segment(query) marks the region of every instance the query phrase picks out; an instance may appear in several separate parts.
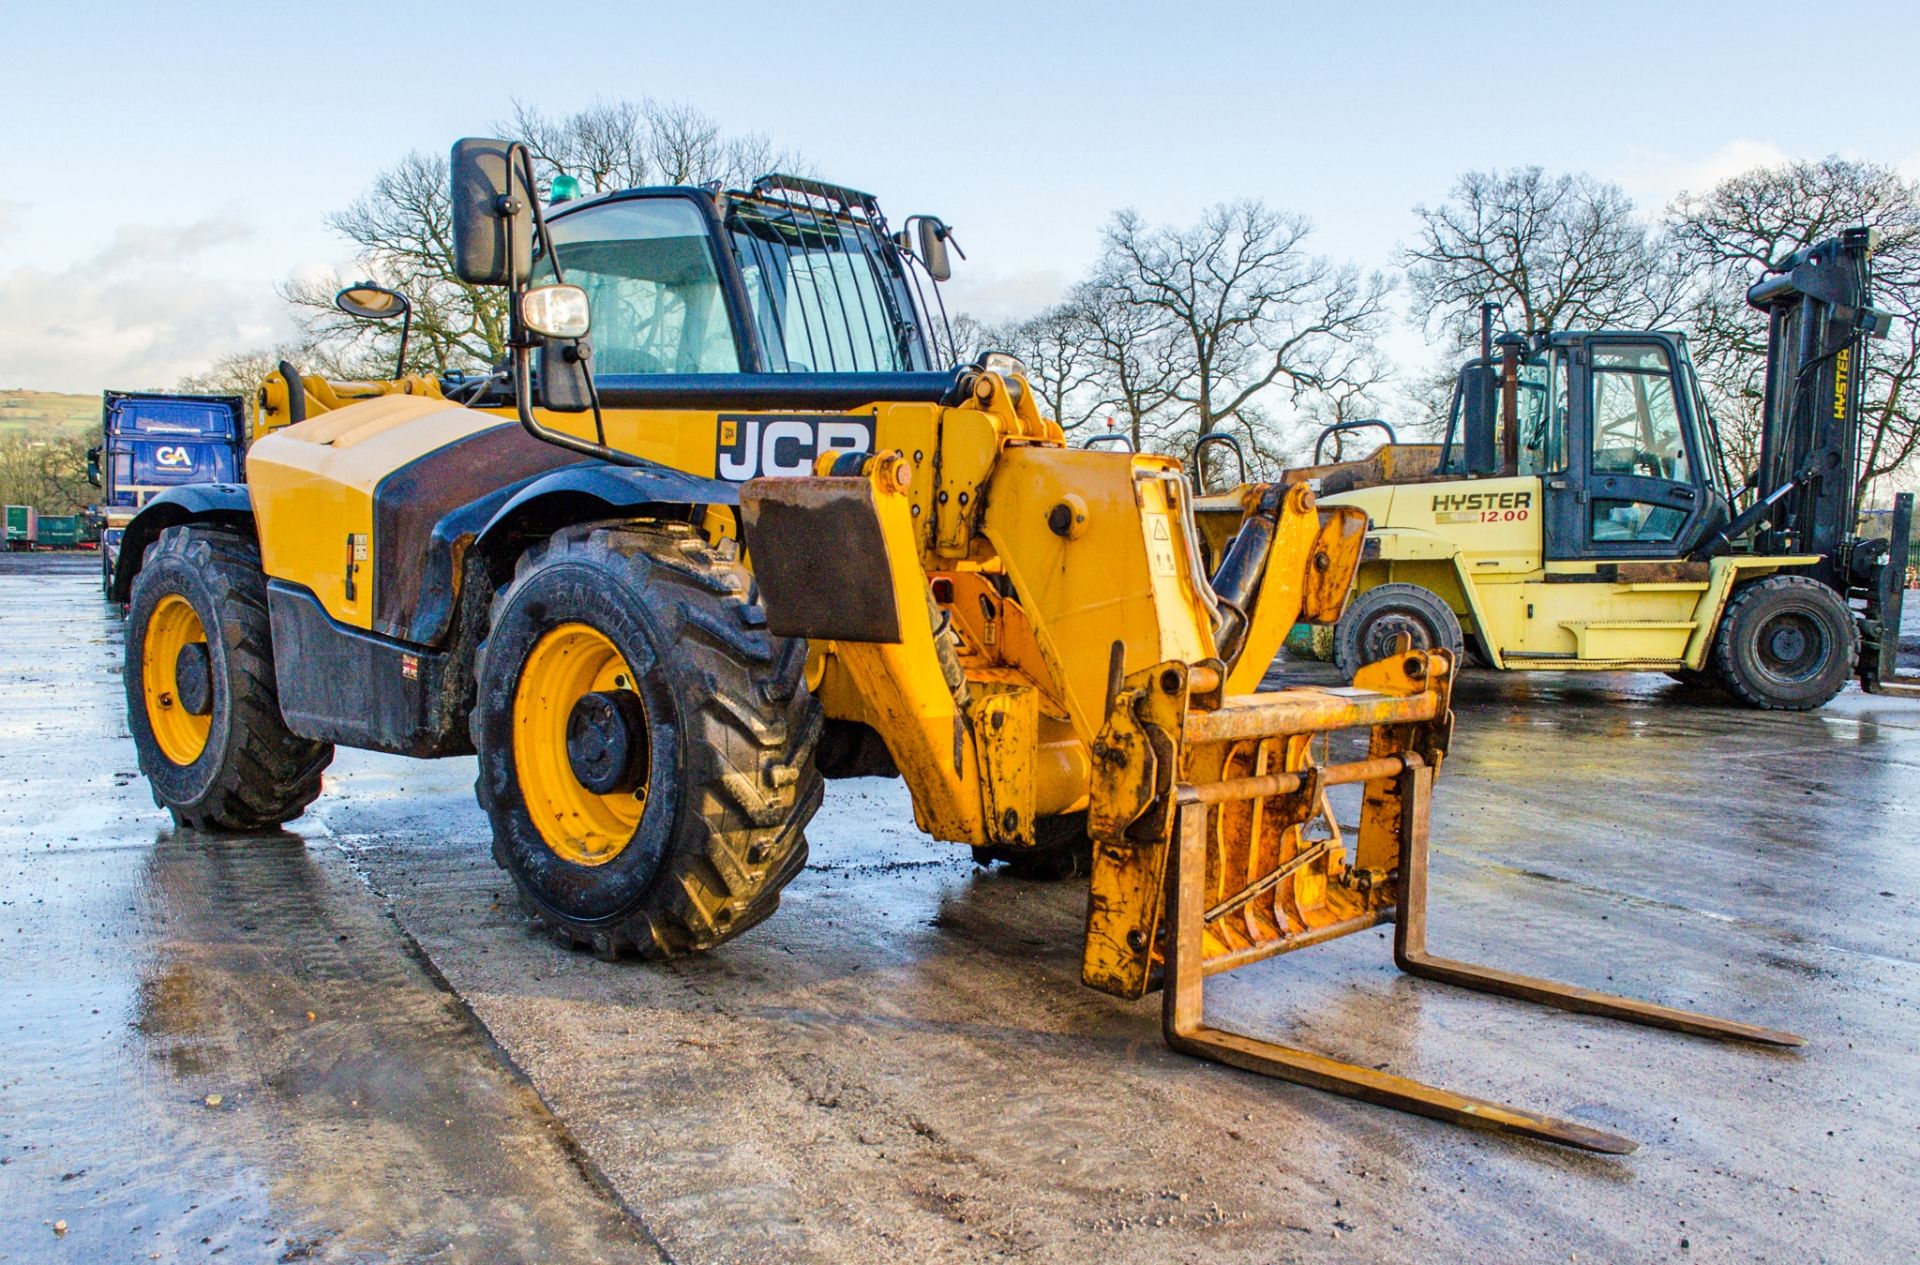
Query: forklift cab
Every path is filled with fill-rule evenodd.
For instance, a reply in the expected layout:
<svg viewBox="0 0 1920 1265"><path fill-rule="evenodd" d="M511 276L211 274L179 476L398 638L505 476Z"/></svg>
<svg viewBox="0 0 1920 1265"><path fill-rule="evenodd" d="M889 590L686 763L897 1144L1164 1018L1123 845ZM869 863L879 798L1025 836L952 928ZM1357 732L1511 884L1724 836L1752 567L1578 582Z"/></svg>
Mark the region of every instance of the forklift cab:
<svg viewBox="0 0 1920 1265"><path fill-rule="evenodd" d="M1541 480L1542 557L1549 561L1681 558L1728 521L1731 501L1721 474L1721 457L1683 336L1668 333L1597 331L1537 335L1516 359L1510 394L1499 363L1471 362L1460 374L1439 469L1455 477L1522 476Z"/></svg>

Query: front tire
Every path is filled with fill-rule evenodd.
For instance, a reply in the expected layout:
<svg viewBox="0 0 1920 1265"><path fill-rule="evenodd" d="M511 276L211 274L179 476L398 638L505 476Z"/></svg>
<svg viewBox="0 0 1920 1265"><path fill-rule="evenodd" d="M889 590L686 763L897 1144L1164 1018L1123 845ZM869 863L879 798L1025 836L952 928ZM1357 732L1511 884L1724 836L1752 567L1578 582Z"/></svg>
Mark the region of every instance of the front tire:
<svg viewBox="0 0 1920 1265"><path fill-rule="evenodd" d="M169 810L179 826L205 830L245 831L272 827L300 816L317 796L334 747L299 737L288 730L279 708L264 576L256 543L231 533L196 527L168 528L148 550L132 589L126 624L125 680L129 726L156 804Z"/></svg>
<svg viewBox="0 0 1920 1265"><path fill-rule="evenodd" d="M1724 613L1712 650L1717 682L1745 704L1758 709L1804 711L1819 708L1836 696L1852 676L1859 647L1859 632L1852 612L1835 590L1807 576L1777 575L1747 584L1735 592Z"/></svg>
<svg viewBox="0 0 1920 1265"><path fill-rule="evenodd" d="M470 724L479 760L478 799L492 822L495 859L513 878L530 913L560 942L611 958L630 952L657 959L714 947L767 918L808 854L803 831L824 793L812 753L821 731L820 709L804 685L805 644L768 635L749 573L683 524L569 527L521 557L513 581L494 599L489 632L475 659L478 696Z"/></svg>
<svg viewBox="0 0 1920 1265"><path fill-rule="evenodd" d="M1387 658L1392 653L1397 636L1408 635L1415 651L1441 649L1451 652L1456 663L1463 662L1464 637L1458 619L1444 601L1431 591L1414 584L1389 582L1360 593L1335 626L1333 658L1343 676L1351 679L1361 666Z"/></svg>

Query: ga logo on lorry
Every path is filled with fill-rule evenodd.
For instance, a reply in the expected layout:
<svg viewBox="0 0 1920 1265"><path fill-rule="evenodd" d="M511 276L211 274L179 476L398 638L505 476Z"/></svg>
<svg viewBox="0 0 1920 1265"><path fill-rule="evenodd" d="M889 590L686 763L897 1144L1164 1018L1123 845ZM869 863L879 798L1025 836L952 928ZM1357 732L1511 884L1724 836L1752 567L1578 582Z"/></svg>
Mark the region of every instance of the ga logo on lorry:
<svg viewBox="0 0 1920 1265"><path fill-rule="evenodd" d="M179 445L160 445L155 450L155 461L158 466L170 470L191 470L193 466L192 452L189 448Z"/></svg>
<svg viewBox="0 0 1920 1265"><path fill-rule="evenodd" d="M758 476L811 475L816 456L827 451L872 452L875 444L875 424L872 416L770 415L766 414L726 415L719 416L716 469L718 478L739 483Z"/></svg>

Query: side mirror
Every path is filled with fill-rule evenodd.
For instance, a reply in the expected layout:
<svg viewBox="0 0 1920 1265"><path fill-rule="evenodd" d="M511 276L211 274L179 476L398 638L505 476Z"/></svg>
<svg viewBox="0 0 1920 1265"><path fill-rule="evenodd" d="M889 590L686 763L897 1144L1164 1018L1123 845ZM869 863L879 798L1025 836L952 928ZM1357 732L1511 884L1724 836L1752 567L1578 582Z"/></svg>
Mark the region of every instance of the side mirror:
<svg viewBox="0 0 1920 1265"><path fill-rule="evenodd" d="M88 449L86 455L86 475L90 485L96 488L102 487L102 474L100 462L103 449L99 446L93 446Z"/></svg>
<svg viewBox="0 0 1920 1265"><path fill-rule="evenodd" d="M935 281L942 282L950 280L952 272L947 243L948 227L938 219L930 216L918 216L915 221L917 231L918 253L929 274Z"/></svg>
<svg viewBox="0 0 1920 1265"><path fill-rule="evenodd" d="M593 407L593 391L590 374L591 344L585 340L592 321L587 293L578 286L561 284L538 287L519 296L520 324L528 331L541 337L537 353L538 396L541 409L570 413L586 412Z"/></svg>
<svg viewBox="0 0 1920 1265"><path fill-rule="evenodd" d="M355 285L343 288L335 294L335 308L348 315L363 320L384 321L399 317L403 320L394 374L396 380L404 375L411 320L411 305L409 300L398 291L363 281Z"/></svg>
<svg viewBox="0 0 1920 1265"><path fill-rule="evenodd" d="M532 193L527 184L525 168L514 143L500 139L466 138L453 145L449 163L455 273L463 283L498 287L516 279L525 281L532 267Z"/></svg>
<svg viewBox="0 0 1920 1265"><path fill-rule="evenodd" d="M362 319L381 321L403 316L410 312L410 302L398 291L365 282L340 289L333 298L335 307L347 315Z"/></svg>
<svg viewBox="0 0 1920 1265"><path fill-rule="evenodd" d="M1494 366L1470 365L1461 372L1461 414L1464 460L1467 473L1478 475L1495 474L1502 468L1497 433L1499 376Z"/></svg>

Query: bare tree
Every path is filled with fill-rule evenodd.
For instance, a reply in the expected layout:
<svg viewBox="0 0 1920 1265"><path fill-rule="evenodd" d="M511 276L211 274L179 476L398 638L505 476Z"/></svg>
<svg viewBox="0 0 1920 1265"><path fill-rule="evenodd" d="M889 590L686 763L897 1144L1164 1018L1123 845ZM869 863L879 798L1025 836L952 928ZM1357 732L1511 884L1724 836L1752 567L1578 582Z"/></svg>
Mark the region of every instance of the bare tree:
<svg viewBox="0 0 1920 1265"><path fill-rule="evenodd" d="M406 371L438 375L451 369L491 364L504 353L507 328L505 298L500 289L466 284L455 275L452 262L452 215L446 158L415 151L376 176L372 186L344 211L328 216L328 225L355 246L360 278L404 293L414 305ZM393 363L400 333L398 320L374 324L350 318L333 307L333 295L348 279L330 274L287 282L281 291L298 313L308 342L350 357L356 354Z"/></svg>
<svg viewBox="0 0 1920 1265"><path fill-rule="evenodd" d="M384 378L394 367L389 359L372 360L373 354L349 347L344 355L339 347L305 341L226 354L215 359L205 370L181 378L176 385L178 391L200 394L238 394L251 403L268 377L275 373L281 360L288 361L304 374L313 374L332 379Z"/></svg>
<svg viewBox="0 0 1920 1265"><path fill-rule="evenodd" d="M1182 428L1197 438L1228 425L1241 425L1251 436L1272 428L1260 406L1271 391L1283 391L1293 402L1346 380L1369 355L1390 287L1385 278L1308 253L1305 242L1311 228L1304 218L1271 210L1259 201L1242 201L1213 207L1188 227L1154 227L1129 210L1110 221L1095 282L1156 324L1177 369L1170 396L1180 412Z"/></svg>
<svg viewBox="0 0 1920 1265"><path fill-rule="evenodd" d="M86 477L86 454L91 437L83 435L34 436L26 434L0 435L0 502L33 506L45 514L69 514L77 512L96 497Z"/></svg>
<svg viewBox="0 0 1920 1265"><path fill-rule="evenodd" d="M1179 411L1176 394L1185 369L1169 318L1161 309L1134 302L1131 291L1113 274L1103 269L1076 287L1066 303L1075 310L1090 341L1096 364L1095 377L1089 388L1099 412L1124 431L1135 449L1171 446L1168 434Z"/></svg>
<svg viewBox="0 0 1920 1265"><path fill-rule="evenodd" d="M553 117L516 101L511 117L499 130L525 142L536 163L536 177L544 181L560 174L573 175L590 193L648 185L695 185L713 182L729 187L743 187L757 177L775 171L806 175L804 161L759 132L728 134L717 120L687 102L659 102L649 98L638 102L597 99L583 110Z"/></svg>
<svg viewBox="0 0 1920 1265"><path fill-rule="evenodd" d="M1871 482L1907 467L1920 443L1920 184L1878 164L1831 157L1753 169L1726 180L1705 194L1682 193L1668 209L1669 232L1695 284L1690 333L1696 360L1736 476L1757 464L1766 350L1767 318L1744 301L1748 286L1795 251L1861 224L1880 231L1874 261L1876 306L1896 316L1890 337L1869 343L1863 386L1863 460L1857 486L1863 501Z"/></svg>
<svg viewBox="0 0 1920 1265"><path fill-rule="evenodd" d="M979 350L1005 351L1019 358L1027 368L1040 410L1071 433L1103 410L1097 386L1101 372L1099 347L1086 312L1076 302L1061 302L1026 320L983 328L979 335Z"/></svg>
<svg viewBox="0 0 1920 1265"><path fill-rule="evenodd" d="M1415 311L1430 328L1438 326L1458 348L1470 346L1477 333L1481 302L1502 303L1508 324L1528 334L1578 327L1652 327L1668 322L1682 310L1686 284L1659 232L1636 217L1633 204L1620 188L1582 173L1549 176L1538 166L1464 174L1446 201L1436 206L1417 205L1418 241L1402 251Z"/></svg>
<svg viewBox="0 0 1920 1265"><path fill-rule="evenodd" d="M587 108L568 114L552 117L525 103L514 102L511 118L497 130L524 142L535 161L537 178L549 179L556 174L568 174L579 180L587 191L597 193L649 184L651 135L640 102L595 100Z"/></svg>
<svg viewBox="0 0 1920 1265"><path fill-rule="evenodd" d="M1293 435L1292 442L1279 449L1276 455L1284 459L1283 464L1303 464L1313 457L1313 441L1325 427L1382 418L1387 411L1383 397L1392 376L1384 359L1372 350L1351 360L1342 376L1309 399L1300 412L1300 421L1307 424ZM1327 448L1331 460L1341 460L1353 445L1370 446L1384 441L1384 432L1373 430L1365 432L1342 432L1332 437Z"/></svg>

